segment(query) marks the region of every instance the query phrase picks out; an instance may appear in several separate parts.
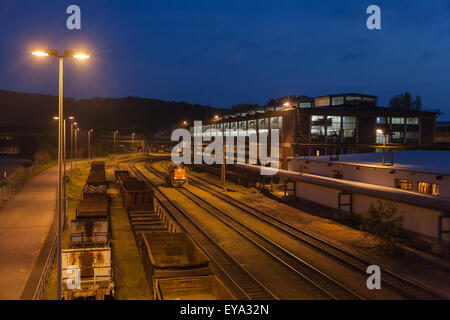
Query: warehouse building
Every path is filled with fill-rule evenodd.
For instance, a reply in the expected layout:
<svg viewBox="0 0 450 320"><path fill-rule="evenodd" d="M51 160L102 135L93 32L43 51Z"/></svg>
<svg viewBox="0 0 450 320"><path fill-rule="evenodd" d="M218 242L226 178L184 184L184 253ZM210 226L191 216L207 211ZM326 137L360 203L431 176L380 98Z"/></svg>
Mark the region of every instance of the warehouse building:
<svg viewBox="0 0 450 320"><path fill-rule="evenodd" d="M264 131L269 133L269 142L271 129L280 129L280 158L281 168L286 169L288 159L295 156L327 155L369 152L382 143L402 147L416 147L432 145L435 140L436 113L424 111L401 110L377 106L377 96L353 93L322 96L302 101L294 105L288 102L281 106L262 108L245 112L228 114L220 118L213 119L203 125L201 130L203 135L207 134L207 130L214 129L225 135L246 137ZM194 134L193 126L190 131Z"/></svg>

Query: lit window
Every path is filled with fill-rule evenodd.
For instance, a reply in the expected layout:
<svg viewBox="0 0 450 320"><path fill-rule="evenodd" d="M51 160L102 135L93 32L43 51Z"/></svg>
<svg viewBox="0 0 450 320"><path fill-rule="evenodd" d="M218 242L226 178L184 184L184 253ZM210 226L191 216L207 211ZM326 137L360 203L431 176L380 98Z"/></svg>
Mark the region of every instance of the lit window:
<svg viewBox="0 0 450 320"><path fill-rule="evenodd" d="M413 190L413 181L411 180L399 179L395 179L395 187L404 190Z"/></svg>
<svg viewBox="0 0 450 320"><path fill-rule="evenodd" d="M385 124L386 122L386 118L384 117L377 117L376 121L378 125L379 124Z"/></svg>
<svg viewBox="0 0 450 320"><path fill-rule="evenodd" d="M440 189L438 184L433 184L432 187L432 195L435 195L436 196L440 194Z"/></svg>
<svg viewBox="0 0 450 320"><path fill-rule="evenodd" d="M333 97L332 100L332 105L343 105L344 103L344 97L342 96L338 96L340 97Z"/></svg>
<svg viewBox="0 0 450 320"><path fill-rule="evenodd" d="M418 182L418 192L422 193L426 193L431 194L432 190L432 188L431 183L423 182Z"/></svg>
<svg viewBox="0 0 450 320"><path fill-rule="evenodd" d="M418 185L418 192L423 193L435 195L435 196L440 194L440 189L438 184L434 184L425 182L419 182Z"/></svg>
<svg viewBox="0 0 450 320"><path fill-rule="evenodd" d="M419 123L419 119L417 118L407 118L406 124L407 123L409 125L418 125Z"/></svg>
<svg viewBox="0 0 450 320"><path fill-rule="evenodd" d="M312 103L310 102L300 102L299 105L300 108L305 108L312 107Z"/></svg>
<svg viewBox="0 0 450 320"><path fill-rule="evenodd" d="M398 117L394 117L392 118L391 119L391 123L394 124L404 124L404 118Z"/></svg>
<svg viewBox="0 0 450 320"><path fill-rule="evenodd" d="M348 101L357 100L361 100L361 97L359 96L346 96L346 100Z"/></svg>

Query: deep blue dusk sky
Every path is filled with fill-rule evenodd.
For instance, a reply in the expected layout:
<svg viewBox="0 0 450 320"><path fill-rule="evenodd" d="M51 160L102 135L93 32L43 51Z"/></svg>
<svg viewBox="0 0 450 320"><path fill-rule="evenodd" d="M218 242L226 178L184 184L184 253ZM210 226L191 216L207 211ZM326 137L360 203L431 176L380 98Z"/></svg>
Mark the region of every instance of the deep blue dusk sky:
<svg viewBox="0 0 450 320"><path fill-rule="evenodd" d="M30 55L30 49L37 46L61 49L84 48L93 52L89 62L69 61L65 63L65 96L77 97L113 97L136 96L205 104L220 107L227 107L239 103L266 103L270 98L291 94L306 94L314 96L342 92L360 92L379 95L379 105L387 105L389 98L397 93L407 91L422 96L425 108L440 109L445 113L439 120L450 119L450 0L345 1L329 0L308 1L180 0L114 1L110 0L80 1L50 1L0 0L0 89L29 92L57 94L57 63L55 59L40 59ZM66 7L71 4L80 5L82 15L82 31L69 31L66 27ZM366 25L366 9L371 3L381 6L382 30L367 30Z"/></svg>

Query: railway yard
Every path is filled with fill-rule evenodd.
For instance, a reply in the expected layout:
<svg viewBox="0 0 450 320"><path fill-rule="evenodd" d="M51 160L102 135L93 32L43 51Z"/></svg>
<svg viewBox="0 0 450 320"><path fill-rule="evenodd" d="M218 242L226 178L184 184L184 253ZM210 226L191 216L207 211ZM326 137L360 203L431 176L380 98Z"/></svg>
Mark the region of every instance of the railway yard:
<svg viewBox="0 0 450 320"><path fill-rule="evenodd" d="M358 231L329 220L312 215L267 197L251 189L232 184L224 191L213 176L186 168L187 182L175 188L169 181L170 157L158 155L122 157L80 163L69 184L68 228L64 231L63 246L63 298L68 299L145 299L171 300L175 299L264 300L311 300L448 299L449 280L445 269L416 256L393 260L376 254L371 248L377 240ZM368 290L366 267L376 264L382 268L381 290ZM54 300L56 287L56 264L54 264L43 297ZM79 266L81 276L79 288L67 288L67 280L72 274L72 265Z"/></svg>

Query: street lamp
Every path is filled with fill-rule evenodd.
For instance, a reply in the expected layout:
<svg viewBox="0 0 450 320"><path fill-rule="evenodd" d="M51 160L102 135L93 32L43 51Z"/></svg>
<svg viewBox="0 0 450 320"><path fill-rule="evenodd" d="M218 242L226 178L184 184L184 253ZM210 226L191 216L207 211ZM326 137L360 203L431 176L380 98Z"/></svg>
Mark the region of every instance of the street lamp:
<svg viewBox="0 0 450 320"><path fill-rule="evenodd" d="M70 175L72 175L73 159L73 140L74 126L78 125L77 124L77 122L73 122L74 118L75 117L70 117L72 118L71 120L70 137L70 157L71 161L70 166Z"/></svg>
<svg viewBox="0 0 450 320"><path fill-rule="evenodd" d="M88 132L88 157L90 163L91 160L91 135L94 130L92 129L91 128Z"/></svg>
<svg viewBox="0 0 450 320"><path fill-rule="evenodd" d="M59 61L59 109L58 144L58 232L57 251L58 261L57 284L57 300L61 299L62 272L61 268L62 262L62 254L61 256L62 248L61 230L62 192L62 157L63 147L62 143L63 133L63 120L64 116L63 109L63 62L64 58L88 59L90 57L89 53L85 52L69 50L65 50L63 55L59 55L57 50L53 49L32 49L32 55L40 57L57 57Z"/></svg>
<svg viewBox="0 0 450 320"><path fill-rule="evenodd" d="M379 134L383 135L383 146L382 165L393 165L394 163L394 151L390 148L388 148L388 155L387 154L386 156L386 139L387 135L392 135L392 130L390 127L386 127L385 130L379 128L375 131ZM390 164L386 164L386 162L387 156L388 156L390 156Z"/></svg>
<svg viewBox="0 0 450 320"><path fill-rule="evenodd" d="M78 127L75 131L75 159L76 159L75 163L75 167L77 167L77 161L78 157L77 152L78 154L77 141L78 133L80 130Z"/></svg>
<svg viewBox="0 0 450 320"><path fill-rule="evenodd" d="M134 152L135 147L134 149L134 139L135 133L133 132L131 136L132 138L132 149Z"/></svg>
<svg viewBox="0 0 450 320"><path fill-rule="evenodd" d="M67 142L66 135L66 118L64 118L63 121L63 140L62 144L63 154L62 159L63 157L63 202L64 206L63 211L64 211L63 218L64 222L63 226L64 230L67 226L67 194L66 189L67 191L66 182L66 157L67 156L66 147ZM74 119L74 118L75 117L71 116L66 117L71 121ZM54 116L53 119L58 120L59 120L59 116Z"/></svg>
<svg viewBox="0 0 450 320"><path fill-rule="evenodd" d="M116 154L116 134L118 134L118 131L117 130L113 132L113 154Z"/></svg>
<svg viewBox="0 0 450 320"><path fill-rule="evenodd" d="M386 136L383 131L382 129L378 129L375 131L381 135L383 135L383 146L387 145L386 144Z"/></svg>

